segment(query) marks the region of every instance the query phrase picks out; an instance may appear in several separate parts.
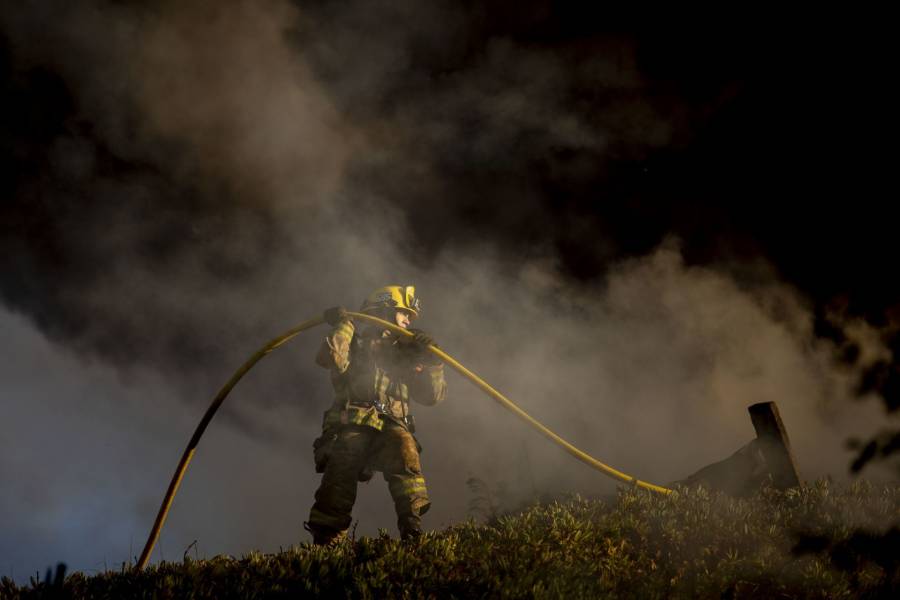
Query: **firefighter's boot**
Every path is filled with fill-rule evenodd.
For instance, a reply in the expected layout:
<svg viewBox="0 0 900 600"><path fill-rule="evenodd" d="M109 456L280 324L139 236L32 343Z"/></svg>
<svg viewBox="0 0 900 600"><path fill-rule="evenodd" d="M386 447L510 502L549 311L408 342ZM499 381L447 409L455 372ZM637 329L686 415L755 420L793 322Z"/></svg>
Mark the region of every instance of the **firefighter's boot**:
<svg viewBox="0 0 900 600"><path fill-rule="evenodd" d="M401 539L407 541L412 541L420 538L423 532L421 525L421 517L415 515L409 514L398 516L398 528L400 532Z"/></svg>
<svg viewBox="0 0 900 600"><path fill-rule="evenodd" d="M304 528L312 534L313 538L313 544L323 546L333 545L339 543L346 535L346 530L336 530L318 525L314 525L304 521Z"/></svg>

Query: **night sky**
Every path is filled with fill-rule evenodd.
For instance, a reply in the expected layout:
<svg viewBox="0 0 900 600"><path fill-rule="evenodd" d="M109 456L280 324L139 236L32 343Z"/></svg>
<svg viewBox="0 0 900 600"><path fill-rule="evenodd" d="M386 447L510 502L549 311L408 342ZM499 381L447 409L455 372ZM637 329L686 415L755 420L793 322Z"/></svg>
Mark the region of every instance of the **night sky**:
<svg viewBox="0 0 900 600"><path fill-rule="evenodd" d="M689 424L658 447L633 452L611 436L589 450L639 477L671 481L736 449L734 436L692 447L680 463L662 464L652 457L673 450L714 411L723 431L743 431L747 398L778 399L790 431L791 395L824 389L833 461L807 471L845 477L853 457L845 441L892 425L884 410L900 407L900 280L896 276L896 97L891 94L896 48L876 16L758 14L621 14L606 8L511 2L265 2L201 3L47 2L0 8L0 219L3 370L0 375L2 478L0 573L20 579L61 559L86 571L112 567L138 553L178 454L215 389L259 344L330 305L355 306L374 286L410 282L421 288L423 325L451 353L527 405L527 390L544 384L549 394L527 406L567 438L598 440L552 390L598 390L649 397L646 404L624 397L577 409L642 428L634 415L659 405L658 390L672 391ZM311 365L317 334L247 378L247 394L222 414L197 484L173 510L167 558L177 558L194 538L204 554L237 553L307 541L300 527L317 481L307 454L329 395L326 375ZM461 450L453 432L467 430L471 404L489 404L451 375L452 408L421 409L425 470L437 502L432 528L466 517L466 476L494 477L478 470L480 458L513 446L502 480L515 493L568 491L586 472L526 430L503 434L485 425L489 447ZM378 487L360 502L361 533L393 525L386 491ZM756 352L749 361L729 355L755 332L771 326L772 338L746 344ZM476 421L514 427L512 418L492 408ZM716 390L747 391L727 409ZM816 391L794 421L817 413ZM250 483L238 483L230 464L256 475ZM808 369L813 387L798 386L791 376ZM852 411L866 426L842 429ZM772 350L762 366L742 368Z"/></svg>

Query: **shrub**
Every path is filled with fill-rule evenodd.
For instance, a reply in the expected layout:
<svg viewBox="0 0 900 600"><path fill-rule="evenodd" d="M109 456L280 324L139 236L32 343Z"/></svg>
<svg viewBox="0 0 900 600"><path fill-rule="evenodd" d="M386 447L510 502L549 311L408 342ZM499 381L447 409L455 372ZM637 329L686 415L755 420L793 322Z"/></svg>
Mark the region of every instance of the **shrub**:
<svg viewBox="0 0 900 600"><path fill-rule="evenodd" d="M390 538L386 533L325 548L303 544L274 555L251 553L240 559L225 557L158 564L138 574L127 569L86 577L78 572L66 578L59 591L72 598L289 598L321 596L355 598L600 598L794 598L889 597L898 592L897 544L900 487L876 486L864 482L840 487L825 481L781 492L767 487L748 499L736 499L701 489L683 490L666 497L626 488L608 502L577 497L533 505L481 525L471 520L409 543ZM3 598L38 598L51 583L34 581L21 589L5 578L0 585Z"/></svg>

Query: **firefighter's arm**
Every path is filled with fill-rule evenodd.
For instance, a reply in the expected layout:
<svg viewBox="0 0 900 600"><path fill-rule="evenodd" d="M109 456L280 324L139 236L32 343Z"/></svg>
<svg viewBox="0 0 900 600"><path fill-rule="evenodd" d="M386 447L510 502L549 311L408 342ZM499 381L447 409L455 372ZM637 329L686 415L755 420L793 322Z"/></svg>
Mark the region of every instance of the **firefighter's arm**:
<svg viewBox="0 0 900 600"><path fill-rule="evenodd" d="M406 357L407 371L405 378L410 399L418 403L431 406L441 403L446 397L447 384L444 375L443 364L438 357L428 350L428 346L436 345L432 337L420 330L410 328L411 336L403 336L398 339L399 348L402 354Z"/></svg>
<svg viewBox="0 0 900 600"><path fill-rule="evenodd" d="M354 325L348 318L338 322L329 336L325 337L316 356L315 363L324 368L334 369L339 373L345 372L349 365L349 354L350 342L354 333Z"/></svg>
<svg viewBox="0 0 900 600"><path fill-rule="evenodd" d="M431 406L439 404L445 399L447 391L447 384L444 375L444 368L442 363L431 364L417 364L412 368L412 372L408 380L408 389L410 398L420 404Z"/></svg>

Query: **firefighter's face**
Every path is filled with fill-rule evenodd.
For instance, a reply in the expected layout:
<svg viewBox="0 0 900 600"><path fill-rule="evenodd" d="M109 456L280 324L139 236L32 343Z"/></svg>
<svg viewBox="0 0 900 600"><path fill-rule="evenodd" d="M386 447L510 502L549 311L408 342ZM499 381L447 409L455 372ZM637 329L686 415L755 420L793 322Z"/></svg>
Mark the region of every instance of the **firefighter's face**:
<svg viewBox="0 0 900 600"><path fill-rule="evenodd" d="M409 314L404 311L396 311L395 316L395 321L397 325L405 329L407 328L410 323L410 318Z"/></svg>

